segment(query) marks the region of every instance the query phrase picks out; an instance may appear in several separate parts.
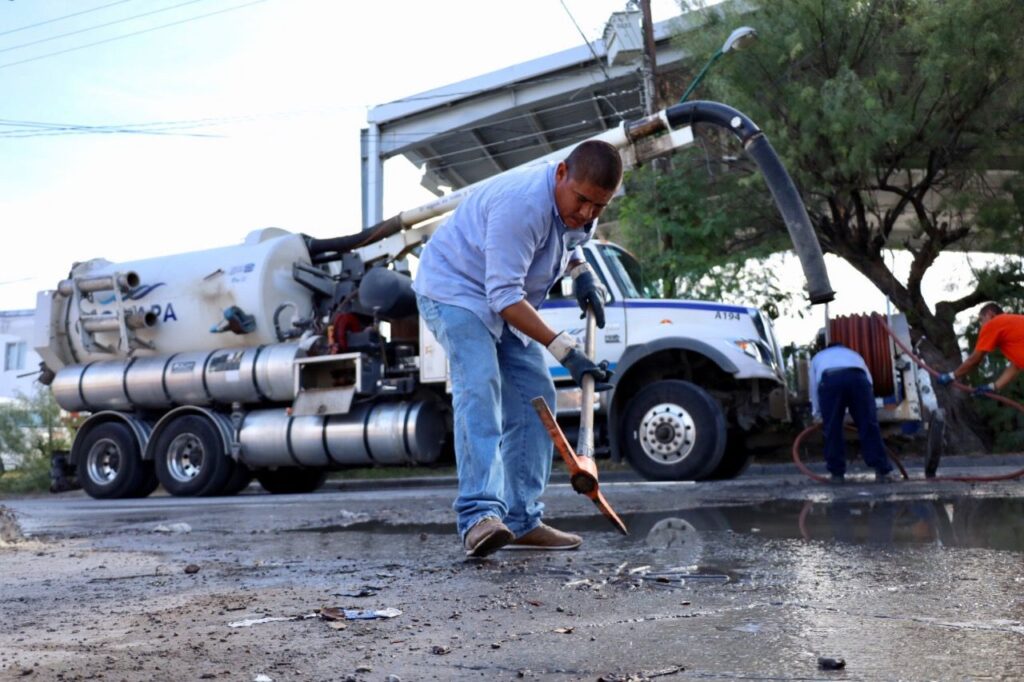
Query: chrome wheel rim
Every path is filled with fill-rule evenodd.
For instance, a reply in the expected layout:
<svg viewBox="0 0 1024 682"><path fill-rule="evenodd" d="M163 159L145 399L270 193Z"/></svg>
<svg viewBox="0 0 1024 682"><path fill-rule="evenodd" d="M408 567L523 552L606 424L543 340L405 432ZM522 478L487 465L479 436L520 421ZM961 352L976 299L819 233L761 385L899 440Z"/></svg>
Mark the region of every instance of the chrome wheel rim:
<svg viewBox="0 0 1024 682"><path fill-rule="evenodd" d="M167 460L167 469L172 478L178 482L185 483L192 481L201 472L206 453L202 441L192 433L183 433L174 438L168 447Z"/></svg>
<svg viewBox="0 0 1024 682"><path fill-rule="evenodd" d="M649 458L660 465L672 465L683 461L691 452L696 442L697 432L694 420L686 410L674 403L662 403L653 407L645 413L640 422L638 433L642 450Z"/></svg>
<svg viewBox="0 0 1024 682"><path fill-rule="evenodd" d="M96 440L87 454L87 472L90 479L99 485L108 485L116 479L120 470L122 453L120 447L114 440L107 438Z"/></svg>

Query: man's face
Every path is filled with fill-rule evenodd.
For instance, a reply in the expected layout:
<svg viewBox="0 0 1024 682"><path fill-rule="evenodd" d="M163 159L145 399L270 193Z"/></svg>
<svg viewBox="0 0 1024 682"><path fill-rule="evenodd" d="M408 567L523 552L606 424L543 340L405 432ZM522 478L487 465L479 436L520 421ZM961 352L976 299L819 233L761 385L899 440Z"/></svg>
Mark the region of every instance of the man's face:
<svg viewBox="0 0 1024 682"><path fill-rule="evenodd" d="M984 326L995 317L995 314L987 311L988 312L983 313L979 315L979 325Z"/></svg>
<svg viewBox="0 0 1024 682"><path fill-rule="evenodd" d="M580 182L570 176L566 166L563 162L556 168L555 201L558 212L564 223L571 229L580 229L598 217L610 202L616 190L606 190L589 182Z"/></svg>

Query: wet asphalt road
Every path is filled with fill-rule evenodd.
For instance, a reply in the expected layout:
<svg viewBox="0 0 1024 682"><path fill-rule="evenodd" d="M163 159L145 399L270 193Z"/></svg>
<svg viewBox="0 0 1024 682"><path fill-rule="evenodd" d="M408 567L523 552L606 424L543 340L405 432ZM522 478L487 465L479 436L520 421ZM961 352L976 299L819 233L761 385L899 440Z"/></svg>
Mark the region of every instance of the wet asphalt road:
<svg viewBox="0 0 1024 682"><path fill-rule="evenodd" d="M623 538L565 485L553 485L545 498L552 524L584 534L584 548L572 553L500 552L486 561L464 561L452 526L450 486L330 490L307 496L270 496L252 492L232 498L95 501L78 494L0 501L14 513L25 540L0 546L0 679L116 679L333 680L504 679L1024 679L1024 483L975 484L919 481L877 485L865 479L837 487L819 485L779 469L726 482L693 484L607 482L602 489L632 531ZM329 606L357 609L399 609L392 619L347 621L337 630L319 618L230 627L246 618L304 616ZM844 671L819 670L820 655L846 659Z"/></svg>

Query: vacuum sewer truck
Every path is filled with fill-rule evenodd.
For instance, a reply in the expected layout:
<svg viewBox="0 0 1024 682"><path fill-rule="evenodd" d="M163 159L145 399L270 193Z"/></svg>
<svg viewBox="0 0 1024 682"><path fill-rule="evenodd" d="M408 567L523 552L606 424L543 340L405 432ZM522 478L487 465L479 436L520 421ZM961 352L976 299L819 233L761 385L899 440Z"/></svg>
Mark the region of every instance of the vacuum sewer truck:
<svg viewBox="0 0 1024 682"><path fill-rule="evenodd" d="M173 496L235 494L255 477L270 493L307 492L320 486L329 470L360 466L436 463L451 438L445 354L418 318L406 259L436 231L441 219L477 186L468 186L353 235L323 240L270 227L250 233L241 245L122 263L97 259L76 264L56 289L38 294L34 345L42 359L41 378L64 410L88 413L72 444L69 462L81 486L95 498L140 497L162 485ZM768 322L756 309L699 302L640 300L628 253L610 244L587 244L587 257L610 291L609 322L597 351L617 364L616 388L599 403L602 442L613 456L625 456L649 478L701 478L734 474L746 459L733 434L768 419L786 417L785 381L779 350ZM737 135L761 169L790 231L814 304L833 297L818 244L799 196L764 135L743 114L719 103L691 101L598 135L618 148L629 168L691 143L693 123L717 124ZM571 421L579 411L578 391L551 360L559 394L558 415ZM547 318L573 309L568 303L552 302ZM551 163L569 154L567 148L531 163ZM737 459L728 458L730 440Z"/></svg>

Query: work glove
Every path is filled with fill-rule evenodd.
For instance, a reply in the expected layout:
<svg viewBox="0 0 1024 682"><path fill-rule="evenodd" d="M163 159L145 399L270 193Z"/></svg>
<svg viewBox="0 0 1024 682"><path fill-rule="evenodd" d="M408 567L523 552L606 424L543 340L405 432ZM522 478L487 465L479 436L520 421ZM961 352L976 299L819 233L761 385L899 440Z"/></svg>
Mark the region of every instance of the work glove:
<svg viewBox="0 0 1024 682"><path fill-rule="evenodd" d="M605 325L604 298L604 289L597 283L597 279L588 263L582 263L570 269L573 285L573 291L582 312L581 319L586 316L587 307L590 306L593 310L597 327L603 329Z"/></svg>
<svg viewBox="0 0 1024 682"><path fill-rule="evenodd" d="M582 388L582 380L585 375L591 375L594 379L596 392L605 391L614 387L609 382L614 372L608 369L608 362L604 360L596 364L577 348L576 341L564 331L559 333L547 347L548 351L569 371L575 383Z"/></svg>
<svg viewBox="0 0 1024 682"><path fill-rule="evenodd" d="M938 383L943 386L947 386L953 383L955 380L954 374L950 372L940 374L937 378Z"/></svg>
<svg viewBox="0 0 1024 682"><path fill-rule="evenodd" d="M989 394L994 394L998 392L993 382L975 386L972 393L976 397L983 397Z"/></svg>

